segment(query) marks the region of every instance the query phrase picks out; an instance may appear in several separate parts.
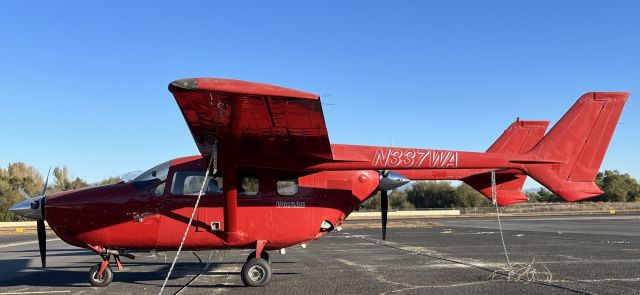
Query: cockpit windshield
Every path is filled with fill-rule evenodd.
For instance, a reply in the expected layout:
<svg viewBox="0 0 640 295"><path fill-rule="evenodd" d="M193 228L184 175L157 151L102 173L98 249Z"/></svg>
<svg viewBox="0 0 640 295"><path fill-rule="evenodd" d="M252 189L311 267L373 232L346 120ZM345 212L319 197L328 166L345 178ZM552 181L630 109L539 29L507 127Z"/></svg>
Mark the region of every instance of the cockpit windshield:
<svg viewBox="0 0 640 295"><path fill-rule="evenodd" d="M131 182L142 182L152 180L165 181L167 177L170 166L171 161L167 161L152 168L144 172L132 180Z"/></svg>
<svg viewBox="0 0 640 295"><path fill-rule="evenodd" d="M156 166L141 174L139 176L132 180L132 185L137 189L142 192L147 192L154 196L159 196L163 194L169 169L170 167L171 161L169 161Z"/></svg>

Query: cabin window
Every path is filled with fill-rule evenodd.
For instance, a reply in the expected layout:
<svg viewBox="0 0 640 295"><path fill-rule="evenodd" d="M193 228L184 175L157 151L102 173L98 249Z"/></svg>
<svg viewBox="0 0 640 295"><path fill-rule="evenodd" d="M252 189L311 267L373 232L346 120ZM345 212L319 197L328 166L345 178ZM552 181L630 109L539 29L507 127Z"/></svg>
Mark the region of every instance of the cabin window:
<svg viewBox="0 0 640 295"><path fill-rule="evenodd" d="M286 196L292 196L297 194L298 192L298 180L297 178L289 177L285 177L280 179L277 181L277 191L279 195Z"/></svg>
<svg viewBox="0 0 640 295"><path fill-rule="evenodd" d="M198 195L202 187L205 174L205 172L199 171L179 171L174 174L171 191L172 195ZM209 176L207 180L207 184L204 195L213 195L222 193L222 177L213 175L215 176Z"/></svg>
<svg viewBox="0 0 640 295"><path fill-rule="evenodd" d="M259 179L256 177L248 177L244 176L246 177L240 177L238 182L237 189L238 196L256 196L259 190Z"/></svg>

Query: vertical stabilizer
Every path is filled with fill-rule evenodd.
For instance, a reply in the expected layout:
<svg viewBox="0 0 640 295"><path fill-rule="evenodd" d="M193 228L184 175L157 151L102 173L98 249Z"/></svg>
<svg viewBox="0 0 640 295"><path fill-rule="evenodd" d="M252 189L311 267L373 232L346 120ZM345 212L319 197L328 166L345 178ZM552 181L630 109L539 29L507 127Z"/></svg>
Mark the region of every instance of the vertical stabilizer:
<svg viewBox="0 0 640 295"><path fill-rule="evenodd" d="M602 194L601 190L593 182L597 174L622 111L629 94L625 92L592 92L583 95L567 112L549 132L532 150L525 154L525 159L513 161L512 162L523 164L523 169L529 175L556 194L568 201L576 201Z"/></svg>
<svg viewBox="0 0 640 295"><path fill-rule="evenodd" d="M533 147L542 139L549 124L549 121L522 121L518 119L507 128L503 133L489 148L486 152L491 153L520 154L527 152ZM526 180L526 176L517 170L507 170L498 172L496 176L496 196L498 204L502 206L523 202L529 200L521 190ZM488 172L476 174L466 177L461 180L481 193L488 198L492 199L491 176Z"/></svg>

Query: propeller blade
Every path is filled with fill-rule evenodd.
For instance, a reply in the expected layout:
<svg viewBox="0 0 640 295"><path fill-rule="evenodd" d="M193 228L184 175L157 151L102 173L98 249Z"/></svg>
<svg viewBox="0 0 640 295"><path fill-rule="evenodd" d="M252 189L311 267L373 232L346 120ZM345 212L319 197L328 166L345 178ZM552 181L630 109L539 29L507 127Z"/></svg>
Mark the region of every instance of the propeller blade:
<svg viewBox="0 0 640 295"><path fill-rule="evenodd" d="M51 170L51 167L49 167L48 173L46 179L43 191L41 195L44 196L46 193L46 191L48 187L48 182Z"/></svg>
<svg viewBox="0 0 640 295"><path fill-rule="evenodd" d="M40 253L41 263L43 268L46 268L46 235L44 219L39 219L41 220L37 220L37 229L38 241Z"/></svg>
<svg viewBox="0 0 640 295"><path fill-rule="evenodd" d="M381 207L382 227L382 234L383 240L386 240L387 219L388 213L388 193L386 190L382 190L384 191L381 191Z"/></svg>
<svg viewBox="0 0 640 295"><path fill-rule="evenodd" d="M24 188L19 187L21 188L18 188L20 194L27 200L31 198L23 189Z"/></svg>

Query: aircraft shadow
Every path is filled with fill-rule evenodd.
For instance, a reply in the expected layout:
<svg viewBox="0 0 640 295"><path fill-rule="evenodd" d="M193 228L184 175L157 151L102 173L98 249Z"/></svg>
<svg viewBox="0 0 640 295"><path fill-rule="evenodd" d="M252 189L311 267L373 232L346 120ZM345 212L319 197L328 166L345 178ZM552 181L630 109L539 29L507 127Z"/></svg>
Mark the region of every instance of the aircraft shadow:
<svg viewBox="0 0 640 295"><path fill-rule="evenodd" d="M43 287L68 287L85 288L90 286L87 277L89 268L99 262L77 262L70 266L54 267L43 269L39 267L28 267L29 259L15 259L13 260L3 260L3 269L15 269L18 274L23 270L30 270L26 273L6 280L0 280L0 287L26 286ZM115 265L111 267L114 273L114 282L150 286L158 286L164 279L170 267L170 263L153 262L145 263L125 263L125 271L119 273ZM178 262L175 267L167 287L183 287L183 281L178 284L171 284L172 280L179 279L200 274L204 265L199 262ZM216 271L220 266L233 264L242 265L242 262L212 262L204 275L211 276L239 276L240 272ZM245 287L241 285L231 285L217 284L219 285L196 286L199 287ZM138 268L155 267L162 266L158 269L137 271L130 269L134 267ZM274 276L287 275L299 275L294 272L274 272ZM290 264L296 262L273 262L277 263Z"/></svg>

